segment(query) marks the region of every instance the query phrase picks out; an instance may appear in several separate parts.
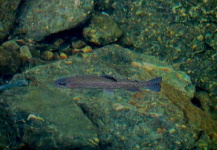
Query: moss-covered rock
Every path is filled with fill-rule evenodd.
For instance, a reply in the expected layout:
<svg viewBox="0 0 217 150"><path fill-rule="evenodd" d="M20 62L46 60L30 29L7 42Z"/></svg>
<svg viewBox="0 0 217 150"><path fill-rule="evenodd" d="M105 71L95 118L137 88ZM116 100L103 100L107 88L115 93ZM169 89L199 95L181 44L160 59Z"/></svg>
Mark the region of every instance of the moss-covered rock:
<svg viewBox="0 0 217 150"><path fill-rule="evenodd" d="M0 47L0 75L5 74L13 74L17 72L21 69L21 65L20 67L21 62L19 50L19 46L15 41L11 40L10 41L4 42Z"/></svg>
<svg viewBox="0 0 217 150"><path fill-rule="evenodd" d="M4 118L6 121L11 120L11 127L15 128L17 132L14 132L13 136L6 134L10 134L10 131L5 131L2 139L4 139L4 136L11 136L10 138L18 137L19 141L11 141L10 148L14 147L41 149L50 149L54 148L61 149L70 149L81 148L94 149L95 145L90 142L92 140L97 139L96 129L88 118L84 115L82 111L73 101L71 97L67 94L62 94L54 89L48 88L46 84L41 84L33 85L37 82L36 81L30 82L30 86L11 89L10 91L5 91L2 96L1 94L2 104L11 106L9 110L13 112L13 118L8 117ZM5 107L2 112L2 113L6 111ZM1 142L9 143L5 140ZM11 96L7 95L11 92ZM8 128L3 126L5 130ZM2 144L1 146L7 144ZM50 86L52 87L52 83Z"/></svg>
<svg viewBox="0 0 217 150"><path fill-rule="evenodd" d="M123 32L114 21L110 16L103 14L98 14L93 16L90 23L88 27L84 28L83 33L83 35L87 41L91 42L98 45L104 45L117 41L123 33Z"/></svg>
<svg viewBox="0 0 217 150"><path fill-rule="evenodd" d="M96 9L111 16L118 24L124 33L119 42L121 45L129 47L136 51L157 56L173 65L175 69L188 72L191 77L193 82L200 88L208 92L212 96L217 97L217 73L216 69L217 63L216 59L217 39L216 33L217 25L216 0L194 0L190 3L187 1L180 1L174 0L170 1L166 0L156 1L151 0L141 1L142 0L128 1L121 0L117 1L111 0L108 1L100 0L95 4L97 5ZM210 63L203 63L208 61Z"/></svg>
<svg viewBox="0 0 217 150"><path fill-rule="evenodd" d="M76 26L80 23L86 20L88 17L93 8L93 0L62 0L56 1L50 0L46 1L40 0L36 0L38 1L24 1L17 20L18 20L19 26L15 29L14 34L20 34L24 35L24 38L29 38L37 41L41 40L46 36L50 34L65 30L72 28Z"/></svg>
<svg viewBox="0 0 217 150"><path fill-rule="evenodd" d="M191 149L195 147L200 148L211 148L215 149L216 135L216 129L217 123L210 114L194 105L191 101L194 96L195 88L192 84L189 77L186 73L176 71L165 63L153 57L142 54L137 54L129 50L116 45L110 45L96 50L93 54L83 58L73 56L65 60L60 61L50 64L33 68L19 75L15 76L13 80L24 78L28 79L30 83L29 87L14 88L10 90L3 92L1 96L1 102L15 113L12 118L23 121L21 125L14 121L15 126L20 133L21 142L25 143L24 146L40 148L44 147L48 149L55 148L68 149L78 147L109 149L145 149L149 148L164 149ZM161 92L158 93L143 89L135 93L122 89L116 89L113 94L104 93L102 89L69 89L54 87L53 83L57 78L79 75L89 75L92 74L96 75L105 74L109 74L116 78L127 78L131 80L148 80L160 76L163 78ZM80 106L87 117L83 115L81 109L77 106ZM95 129L91 122L97 127L97 132ZM70 61L73 63L66 63Z"/></svg>
<svg viewBox="0 0 217 150"><path fill-rule="evenodd" d="M15 21L16 10L21 0L1 0L0 3L0 43L4 41L9 34L12 28Z"/></svg>

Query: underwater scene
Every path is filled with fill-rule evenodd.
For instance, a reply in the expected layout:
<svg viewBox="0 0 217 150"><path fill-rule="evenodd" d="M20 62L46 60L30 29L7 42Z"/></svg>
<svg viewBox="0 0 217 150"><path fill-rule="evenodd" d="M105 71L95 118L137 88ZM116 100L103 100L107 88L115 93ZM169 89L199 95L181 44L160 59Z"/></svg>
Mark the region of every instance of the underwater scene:
<svg viewBox="0 0 217 150"><path fill-rule="evenodd" d="M0 150L49 150L54 149L59 150L217 150L217 0L85 0L0 0Z"/></svg>

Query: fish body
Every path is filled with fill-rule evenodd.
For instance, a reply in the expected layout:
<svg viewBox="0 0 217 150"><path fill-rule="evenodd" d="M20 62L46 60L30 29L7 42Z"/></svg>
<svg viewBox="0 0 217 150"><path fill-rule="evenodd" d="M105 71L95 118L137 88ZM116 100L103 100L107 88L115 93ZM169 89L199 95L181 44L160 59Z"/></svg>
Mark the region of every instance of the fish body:
<svg viewBox="0 0 217 150"><path fill-rule="evenodd" d="M160 84L162 80L161 76L148 81L134 81L126 79L117 79L112 76L108 75L104 75L100 76L93 75L91 76L76 76L63 78L57 79L54 83L54 85L59 87L66 88L92 88L111 89L127 89L132 91L136 91L140 88L147 88L153 91L160 92L161 87Z"/></svg>
<svg viewBox="0 0 217 150"><path fill-rule="evenodd" d="M14 87L27 86L28 84L29 83L25 80L19 80L15 81L15 82L3 85L0 85L0 91L6 90Z"/></svg>

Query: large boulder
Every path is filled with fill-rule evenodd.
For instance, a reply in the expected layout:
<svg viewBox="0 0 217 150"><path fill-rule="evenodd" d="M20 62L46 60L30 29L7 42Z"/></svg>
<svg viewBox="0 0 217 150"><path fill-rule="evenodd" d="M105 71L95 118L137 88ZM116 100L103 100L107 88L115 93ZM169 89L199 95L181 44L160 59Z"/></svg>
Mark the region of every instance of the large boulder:
<svg viewBox="0 0 217 150"><path fill-rule="evenodd" d="M66 94L62 94L54 89L48 88L46 83L34 85L36 83L30 82L30 85L26 87L13 88L4 92L0 97L1 101L0 105L0 109L2 110L0 114L1 118L0 122L1 124L0 126L2 130L0 131L1 137L1 141L0 148L2 149L10 145L11 149L21 149L25 148L36 149L72 149L81 148L94 149L97 144L90 143L92 141L98 143L96 129L91 122L83 113L81 109L75 104L70 96ZM8 141L7 139L8 135L10 137ZM14 134L10 134L11 131ZM49 85L52 87L52 84Z"/></svg>
<svg viewBox="0 0 217 150"><path fill-rule="evenodd" d="M19 5L20 1L21 0L1 0L0 3L0 42L3 42L9 34L11 29L12 29L13 25L15 21L16 10Z"/></svg>
<svg viewBox="0 0 217 150"><path fill-rule="evenodd" d="M33 1L35 0L30 0L24 2L18 16L18 22L19 26L15 29L14 34L20 34L24 35L25 38L29 38L37 41L43 39L45 35L46 36L50 34L65 30L72 28L76 26L87 19L89 14L93 8L93 0L60 0L56 1L50 0L45 1L41 0Z"/></svg>
<svg viewBox="0 0 217 150"><path fill-rule="evenodd" d="M97 49L94 53L82 58L73 56L66 60L56 62L52 64L36 67L14 77L13 81L24 78L30 81L29 86L11 89L3 92L0 98L1 99L2 113L10 111L6 122L10 121L20 140L21 145L30 148L34 147L48 149L56 148L67 149L73 148L126 149L176 149L209 148L216 149L215 145L217 129L217 121L212 118L210 114L191 103L194 98L195 88L191 82L189 76L183 72L177 71L171 67L155 58L142 54L137 54L129 50L116 45L111 45ZM163 80L162 84L161 92L157 93L145 89L141 89L137 92L133 92L123 89L117 89L112 93L106 93L101 89L69 89L54 87L53 83L57 78L79 75L89 75L91 74L99 75L102 74L109 74L116 78L127 78L131 80L147 80L161 76ZM14 146L12 141L9 146ZM8 135L14 136L12 133Z"/></svg>

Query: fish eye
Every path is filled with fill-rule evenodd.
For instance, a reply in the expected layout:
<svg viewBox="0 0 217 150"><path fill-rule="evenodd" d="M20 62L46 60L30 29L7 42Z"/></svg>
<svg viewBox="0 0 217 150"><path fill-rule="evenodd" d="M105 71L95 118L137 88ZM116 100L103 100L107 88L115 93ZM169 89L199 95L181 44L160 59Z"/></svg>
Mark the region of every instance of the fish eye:
<svg viewBox="0 0 217 150"><path fill-rule="evenodd" d="M64 82L60 82L59 85L66 86L64 85L68 85Z"/></svg>

